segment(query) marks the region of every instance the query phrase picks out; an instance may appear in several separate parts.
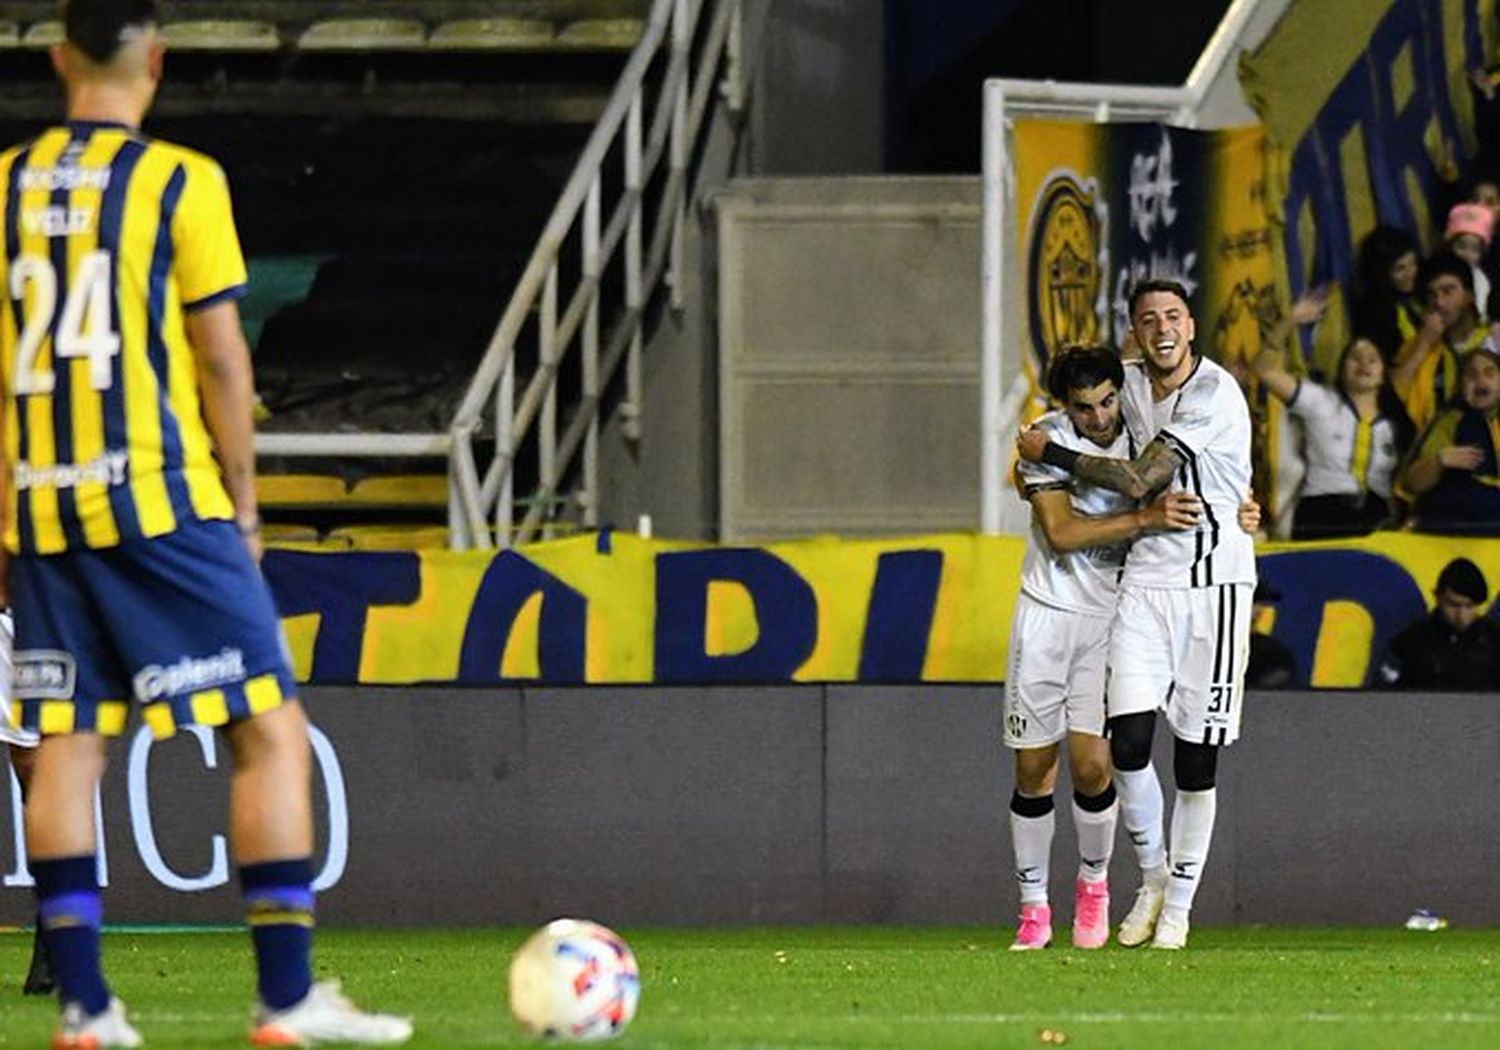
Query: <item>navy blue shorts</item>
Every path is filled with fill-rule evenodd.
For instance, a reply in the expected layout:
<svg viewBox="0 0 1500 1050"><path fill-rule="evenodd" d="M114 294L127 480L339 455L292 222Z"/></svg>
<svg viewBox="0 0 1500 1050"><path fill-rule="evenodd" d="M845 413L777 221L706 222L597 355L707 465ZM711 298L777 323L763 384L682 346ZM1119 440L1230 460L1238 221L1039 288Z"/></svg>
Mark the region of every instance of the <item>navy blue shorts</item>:
<svg viewBox="0 0 1500 1050"><path fill-rule="evenodd" d="M266 582L234 524L223 521L190 522L159 538L129 540L113 548L12 557L9 588L16 622L13 686L18 721L44 735L94 731L110 737L123 733L133 701L158 739L170 737L183 725L221 726L272 709L296 695L278 615Z"/></svg>

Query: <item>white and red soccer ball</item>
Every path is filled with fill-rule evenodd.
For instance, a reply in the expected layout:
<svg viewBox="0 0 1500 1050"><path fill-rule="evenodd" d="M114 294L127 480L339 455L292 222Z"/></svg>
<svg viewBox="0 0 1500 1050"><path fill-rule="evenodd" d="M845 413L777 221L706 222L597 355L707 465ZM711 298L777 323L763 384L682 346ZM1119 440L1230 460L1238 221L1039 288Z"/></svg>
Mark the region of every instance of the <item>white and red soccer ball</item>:
<svg viewBox="0 0 1500 1050"><path fill-rule="evenodd" d="M596 1042L619 1036L635 1015L639 999L639 970L634 956L625 941L607 927L585 920L557 919L536 932L520 947L512 961L509 974L510 1007L515 1021L531 1035L559 1042Z"/></svg>

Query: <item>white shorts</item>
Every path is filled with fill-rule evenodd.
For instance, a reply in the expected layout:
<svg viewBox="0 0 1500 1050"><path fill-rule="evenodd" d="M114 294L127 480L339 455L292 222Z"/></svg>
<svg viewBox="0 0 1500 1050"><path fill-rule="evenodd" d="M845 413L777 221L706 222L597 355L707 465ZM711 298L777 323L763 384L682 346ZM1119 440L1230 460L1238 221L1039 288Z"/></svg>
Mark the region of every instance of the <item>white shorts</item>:
<svg viewBox="0 0 1500 1050"><path fill-rule="evenodd" d="M0 744L9 744L13 746L28 748L36 747L41 739L36 733L21 727L16 719L11 688L12 665L12 652L14 633L13 619L9 611L0 610Z"/></svg>
<svg viewBox="0 0 1500 1050"><path fill-rule="evenodd" d="M1165 589L1122 587L1110 637L1109 656L1108 715L1113 717L1147 711L1165 710L1174 736L1189 742L1224 746L1234 743L1240 731L1244 675L1248 659L1253 584L1226 584L1197 589Z"/></svg>
<svg viewBox="0 0 1500 1050"><path fill-rule="evenodd" d="M1010 633L1009 655L1003 705L1004 745L1014 749L1042 747L1062 740L1070 731L1103 736L1105 668L1110 622L1108 618L1061 610L1036 601L1023 593L1018 597Z"/></svg>

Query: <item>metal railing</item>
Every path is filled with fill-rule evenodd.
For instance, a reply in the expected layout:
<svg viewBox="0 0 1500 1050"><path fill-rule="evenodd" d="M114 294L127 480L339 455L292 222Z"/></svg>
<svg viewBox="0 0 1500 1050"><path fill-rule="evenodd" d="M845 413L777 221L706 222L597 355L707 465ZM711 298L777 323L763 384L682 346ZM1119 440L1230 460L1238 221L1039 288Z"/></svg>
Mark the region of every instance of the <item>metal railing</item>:
<svg viewBox="0 0 1500 1050"><path fill-rule="evenodd" d="M577 497L584 527L597 526L600 412L603 393L623 361L626 370L622 422L626 437L639 438L645 311L665 279L674 309L682 308L681 279L690 159L716 86L730 108L743 104L740 60L741 0L655 0L645 27L528 261L447 432L395 434L263 434L257 436L257 453L282 456L413 457L447 456L449 463L449 534L452 547L486 549L526 542L547 529L565 481L577 470ZM570 354L577 352L582 394L566 407L572 414L559 434L558 373ZM537 487L525 501L515 497L517 459L535 429ZM518 347L534 315L537 364L518 397ZM602 287L614 265L624 293L601 338ZM579 269L572 279L564 273L564 251L576 241ZM481 473L475 442L493 438L493 455ZM623 167L605 213L612 155ZM727 57L722 85L718 80L721 60ZM558 313L566 285L567 303Z"/></svg>
<svg viewBox="0 0 1500 1050"><path fill-rule="evenodd" d="M681 275L689 158L714 88L719 64L738 21L740 0L657 0L643 35L552 214L452 423L450 530L455 547L505 546L534 539L555 506L562 485L582 451L578 491L584 527L597 526L598 456L601 394L624 359L626 373L622 416L627 437L639 437L642 380L643 318L647 303L665 275L674 308L681 308ZM514 491L517 455L534 424L537 428L538 486L518 524ZM566 429L558 433L557 379L561 362L576 345L581 356L582 391ZM609 265L623 266L624 300L604 343L600 331L601 282ZM517 341L532 311L537 311L538 366L517 398ZM580 273L566 307L559 313L563 246L575 229L581 238ZM604 217L605 160L623 135L623 182L607 221ZM494 456L480 477L473 440L484 431L486 403L493 403ZM663 52L668 61L658 84L649 128L644 127L648 70ZM667 164L667 179L649 216L647 186L661 164ZM700 37L699 16L711 7L712 21Z"/></svg>

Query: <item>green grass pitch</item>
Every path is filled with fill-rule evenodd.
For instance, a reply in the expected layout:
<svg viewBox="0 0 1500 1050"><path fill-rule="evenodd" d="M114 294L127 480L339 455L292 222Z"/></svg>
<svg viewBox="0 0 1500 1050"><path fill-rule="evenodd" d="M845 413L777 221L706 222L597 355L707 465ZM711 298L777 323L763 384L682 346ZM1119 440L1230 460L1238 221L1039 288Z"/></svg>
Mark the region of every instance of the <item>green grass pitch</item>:
<svg viewBox="0 0 1500 1050"><path fill-rule="evenodd" d="M774 929L621 929L642 962L642 1008L620 1047L1042 1047L1064 1041L1069 1047L1500 1047L1500 930L1454 930L1432 933L1363 929L1194 929L1190 949L1180 953L1056 947L1040 953L1006 953L1007 929L866 927ZM527 930L369 930L327 929L319 931L319 970L340 975L356 1001L415 1017L418 1034L409 1046L453 1048L526 1045L506 1014L505 975L509 957ZM152 1048L243 1047L252 970L245 934L237 932L156 932L120 930L105 933L105 954L114 984ZM54 1003L21 998L18 985L29 957L30 933L0 934L0 1046L44 1046L54 1019Z"/></svg>

